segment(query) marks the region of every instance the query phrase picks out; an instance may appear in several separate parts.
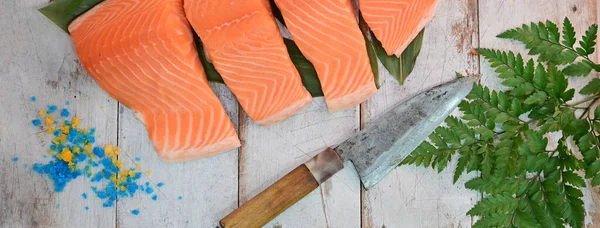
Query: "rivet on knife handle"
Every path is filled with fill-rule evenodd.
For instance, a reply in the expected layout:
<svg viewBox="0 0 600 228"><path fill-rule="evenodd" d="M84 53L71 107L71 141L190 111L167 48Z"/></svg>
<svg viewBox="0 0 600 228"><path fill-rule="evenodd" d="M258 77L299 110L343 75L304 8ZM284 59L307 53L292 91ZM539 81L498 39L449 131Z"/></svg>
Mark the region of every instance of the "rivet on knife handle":
<svg viewBox="0 0 600 228"><path fill-rule="evenodd" d="M343 168L343 161L333 149L329 148L315 156L308 161L294 169L269 187L228 215L219 221L222 228L235 228L233 227L246 228L261 227L315 189L323 182L328 179Z"/></svg>

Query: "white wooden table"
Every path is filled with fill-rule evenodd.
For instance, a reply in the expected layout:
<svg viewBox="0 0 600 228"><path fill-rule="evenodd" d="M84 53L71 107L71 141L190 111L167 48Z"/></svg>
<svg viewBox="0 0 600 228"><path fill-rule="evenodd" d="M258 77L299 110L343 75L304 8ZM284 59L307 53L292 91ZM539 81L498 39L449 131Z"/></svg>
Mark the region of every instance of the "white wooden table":
<svg viewBox="0 0 600 228"><path fill-rule="evenodd" d="M388 75L382 75L383 81L381 90L362 106L342 112L328 114L323 100L319 98L295 116L273 127L260 127L251 122L239 107L234 97L224 85L212 85L235 123L243 144L241 148L211 158L180 164L168 164L160 161L149 142L143 124L135 119L131 111L104 93L79 64L70 37L35 10L46 4L48 0L0 0L0 227L215 227L219 219L264 189L292 169L324 148L338 143L379 115L392 105L420 91L452 79L455 73L483 73L482 84L494 86L495 82L491 69L477 56L471 55L469 50L474 47L511 48L521 51L523 46L494 37L502 31L528 22L549 19L559 23L566 16L570 17L580 35L588 25L598 21L598 2L594 0L554 0L550 1L528 0L440 0L436 16L426 29L422 52L415 70L402 87ZM405 166L396 169L372 190L363 191L353 170L347 168L269 223L266 227L471 227L475 219L464 215L481 196L463 187L464 177L456 185L452 184L452 166L440 174L428 169ZM81 193L86 192L91 196L90 183L82 178L72 183L61 193L54 193L52 182L31 170L31 164L41 161L50 142L38 139L29 123L35 116L35 111L47 104L62 104L67 100L71 102L70 110L82 118L82 126L96 126L98 142L116 144L124 150L131 150L130 157L119 156L124 163L131 165L133 157L140 157L142 166L153 171L141 180L153 183L165 182L165 186L159 189L159 201L151 201L147 195L118 200L116 208L103 208L100 200L82 198ZM595 222L590 227L600 227L600 216L595 204L600 198L589 188L586 192L587 223ZM136 217L129 212L140 207L140 214ZM38 102L29 101L30 96L37 96ZM19 157L18 162L12 162L13 157Z"/></svg>

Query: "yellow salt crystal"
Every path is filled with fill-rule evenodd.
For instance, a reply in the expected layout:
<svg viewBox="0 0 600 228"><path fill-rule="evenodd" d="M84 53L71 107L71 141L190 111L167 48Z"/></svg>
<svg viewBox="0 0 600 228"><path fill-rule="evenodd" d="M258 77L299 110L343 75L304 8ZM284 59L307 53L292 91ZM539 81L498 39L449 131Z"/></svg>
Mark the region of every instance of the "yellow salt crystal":
<svg viewBox="0 0 600 228"><path fill-rule="evenodd" d="M128 150L127 149L127 153L130 153L132 151Z"/></svg>
<svg viewBox="0 0 600 228"><path fill-rule="evenodd" d="M148 175L152 174L151 173L151 170L147 170L146 173Z"/></svg>
<svg viewBox="0 0 600 228"><path fill-rule="evenodd" d="M70 127L68 126L63 126L65 125L61 126L61 129L62 133L68 135L70 132Z"/></svg>
<svg viewBox="0 0 600 228"><path fill-rule="evenodd" d="M89 174L93 173L92 172L91 169L88 169L87 172Z"/></svg>
<svg viewBox="0 0 600 228"><path fill-rule="evenodd" d="M47 115L47 111L45 110L40 110L39 113L40 116L43 117Z"/></svg>
<svg viewBox="0 0 600 228"><path fill-rule="evenodd" d="M131 170L130 169L128 173L130 177L134 177L135 176L135 172L134 172Z"/></svg>
<svg viewBox="0 0 600 228"><path fill-rule="evenodd" d="M62 142L65 142L67 138L67 136L63 134L62 134L56 138L58 139Z"/></svg>
<svg viewBox="0 0 600 228"><path fill-rule="evenodd" d="M141 168L140 164L136 164L136 170L141 170Z"/></svg>
<svg viewBox="0 0 600 228"><path fill-rule="evenodd" d="M41 137L41 133L37 133L37 137Z"/></svg>
<svg viewBox="0 0 600 228"><path fill-rule="evenodd" d="M114 166L120 169L122 169L123 165L121 162L122 161L117 160L116 157L114 157L111 159Z"/></svg>
<svg viewBox="0 0 600 228"><path fill-rule="evenodd" d="M46 130L46 134L51 134L56 130L55 126L51 126Z"/></svg>
<svg viewBox="0 0 600 228"><path fill-rule="evenodd" d="M95 158L95 155L92 153L89 155L91 159Z"/></svg>
<svg viewBox="0 0 600 228"><path fill-rule="evenodd" d="M125 191L126 189L126 187L124 186L122 186L120 187L122 191Z"/></svg>
<svg viewBox="0 0 600 228"><path fill-rule="evenodd" d="M84 145L84 151L88 152L92 151L92 149L91 144L87 143L89 144Z"/></svg>
<svg viewBox="0 0 600 228"><path fill-rule="evenodd" d="M73 150L73 152L79 154L81 151L79 147L74 147Z"/></svg>
<svg viewBox="0 0 600 228"><path fill-rule="evenodd" d="M52 154L52 150L48 150L47 152L50 156Z"/></svg>
<svg viewBox="0 0 600 228"><path fill-rule="evenodd" d="M113 175L110 176L109 179L110 180L114 182L118 181L117 180L116 177L117 176L113 174Z"/></svg>
<svg viewBox="0 0 600 228"><path fill-rule="evenodd" d="M54 115L49 115L51 116L46 116L45 119L45 126L48 126L53 124L54 123L54 119L55 119Z"/></svg>
<svg viewBox="0 0 600 228"><path fill-rule="evenodd" d="M58 158L66 162L72 163L73 155L73 153L67 148L63 148L63 149L61 153L57 155L57 159Z"/></svg>
<svg viewBox="0 0 600 228"><path fill-rule="evenodd" d="M72 125L73 127L77 127L80 123L79 117L78 116L74 116L72 119Z"/></svg>
<svg viewBox="0 0 600 228"><path fill-rule="evenodd" d="M113 157L114 155L114 150L112 145L107 145L104 147L105 155L106 153L109 157Z"/></svg>
<svg viewBox="0 0 600 228"><path fill-rule="evenodd" d="M104 110L104 106L99 107L102 109L100 110Z"/></svg>

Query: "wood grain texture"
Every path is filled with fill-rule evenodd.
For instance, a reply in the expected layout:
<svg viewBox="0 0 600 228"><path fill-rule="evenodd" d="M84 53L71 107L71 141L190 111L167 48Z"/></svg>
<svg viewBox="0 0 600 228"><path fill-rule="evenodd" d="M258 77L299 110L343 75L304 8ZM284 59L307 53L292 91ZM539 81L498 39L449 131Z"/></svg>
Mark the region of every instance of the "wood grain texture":
<svg viewBox="0 0 600 228"><path fill-rule="evenodd" d="M260 227L264 225L319 186L319 184L311 172L305 164L302 164L294 169L253 198L243 204L234 211L223 218L220 222L223 228L251 228Z"/></svg>
<svg viewBox="0 0 600 228"><path fill-rule="evenodd" d="M393 171L377 185L371 189L363 192L363 227L470 227L473 220L465 214L479 198L478 194L464 188L465 178L461 178L456 185L452 185L452 177L454 170L454 164L449 164L445 171L439 174L432 169L412 166L402 166ZM380 91L368 101L363 110L364 124L368 126L370 121L382 114L396 103L406 99L426 89L453 79L455 71L465 74L478 73L478 58L469 54L469 50L478 45L477 32L477 1L469 0L440 0L436 14L431 22L425 29L422 51L418 58L416 67L403 86L398 85L396 81L389 75L382 75L383 81ZM381 66L379 72L387 72Z"/></svg>
<svg viewBox="0 0 600 228"><path fill-rule="evenodd" d="M218 220L229 213L237 207L238 181L238 156L237 149L222 153L213 157L182 163L166 163L160 160L148 138L144 125L134 117L133 111L121 105L119 119L119 146L124 151L118 158L128 167L135 167L135 163L140 164L142 171L151 170L151 174L146 174L141 178L140 185L148 181L154 190L153 194L140 193L136 195L134 199L128 198L118 201L118 211L117 218L119 227L214 227L218 225ZM210 84L225 107L232 122L237 126L238 105L232 93L222 84ZM140 214L136 216L130 212L135 209L139 209ZM158 200L154 201L150 198L157 194ZM157 187L157 183L164 183L164 187ZM177 198L181 196L181 201ZM140 161L136 162L137 157ZM128 150L132 152L124 152Z"/></svg>
<svg viewBox="0 0 600 228"><path fill-rule="evenodd" d="M98 142L116 143L117 124L117 103L101 90L80 65L70 37L36 10L48 2L43 0L23 0L21 1L0 1L0 184L0 227L16 228L45 227L115 227L115 208L103 208L101 201L84 200L80 195L85 192L91 196L90 183L80 178L68 184L63 192L55 193L53 184L47 177L39 175L32 170L33 164L49 161L44 156L49 148L51 137L46 135L39 139L36 135L37 129L31 125L31 120L36 118L37 110L46 108L46 104L54 104L61 107L69 100L71 113L80 116L82 127L97 127L96 137ZM29 96L37 96L37 102L30 102ZM18 161L12 162L13 157L18 157ZM85 205L89 207L89 211L84 210Z"/></svg>
<svg viewBox="0 0 600 228"><path fill-rule="evenodd" d="M580 37L586 26L598 21L597 0L567 0L535 1L501 0L497 1L457 0L441 0L435 17L426 30L423 49L414 72L402 87L390 75L382 75L382 89L362 107L362 116L358 108L332 114L328 112L322 98L318 98L309 106L288 120L271 127L259 127L238 111L236 100L223 85L213 85L235 124L242 115L239 132L244 143L239 153L232 151L202 160L180 164L165 164L159 160L147 137L144 127L127 108L121 106L100 89L78 62L70 38L36 10L48 2L43 0L0 1L0 184L0 227L215 227L220 219L294 168L325 148L337 144L359 129L361 116L365 125L392 105L420 91L452 79L454 70L463 73L478 73L481 63L482 83L493 87L499 84L490 77L492 70L477 57L469 54L470 48L480 46L523 51L522 45L495 37L499 32L533 20L561 21L565 15L570 17ZM359 181L351 165L345 163L347 167L269 223L265 227L375 227L471 227L473 220L464 214L480 198L477 194L463 188L464 177L455 185L451 184L453 165L439 175L434 170L407 166L398 168L373 189L362 193ZM53 185L48 179L32 171L31 164L42 161L50 140L39 140L30 124L37 110L48 104L63 104L67 100L71 101L70 111L82 117L82 126L95 126L98 143L118 143L127 152L119 157L127 165L133 165L135 157L140 157L142 170L151 169L152 173L143 177L141 183L150 182L159 198L155 202L146 194L119 200L116 208L103 208L99 200L84 200L80 195L85 192L91 195L89 182L80 179L72 183L61 193L52 193ZM595 188L584 190L587 214L586 223L588 227L599 227L600 199ZM571 80L573 86L582 86L586 79ZM129 212L138 208L141 214L134 216ZM27 99L34 95L39 99L34 103ZM160 189L154 185L163 181L166 185ZM20 159L16 162L10 161L15 157ZM387 72L380 66L380 72Z"/></svg>
<svg viewBox="0 0 600 228"><path fill-rule="evenodd" d="M568 16L576 30L578 38L583 34L587 27L598 21L598 14L597 7L598 1L594 0L539 1L531 0L524 1L516 0L506 0L504 1L481 1L479 5L481 17L480 18L481 33L480 37L481 47L494 48L512 51L523 54L527 53L523 44L507 40L496 38L495 36L505 30L519 26L524 23L549 20L555 22L561 27L563 18ZM585 224L589 227L599 227L598 220L599 202L595 201L598 197L598 188L593 189L588 187L584 191L584 200L586 211ZM488 64L482 60L481 65L482 76L482 84L494 88L499 89L503 88L495 74ZM592 77L584 78L569 78L569 88L582 88ZM556 132L548 134L549 140L548 150L555 149L557 143ZM576 93L574 99L576 101L582 98L581 94ZM598 60L597 55L592 59Z"/></svg>
<svg viewBox="0 0 600 228"><path fill-rule="evenodd" d="M288 171L308 160L328 146L336 145L356 131L359 125L359 115L358 108L334 113L329 113L322 98L316 98L313 103L294 116L276 125L268 127L258 126L245 117L241 126L240 134L243 142L240 155L240 204L244 203L284 175ZM360 192L359 181L353 169L345 168L297 203L288 209L269 223L264 227L346 227L351 228L360 226L360 205L359 196Z"/></svg>

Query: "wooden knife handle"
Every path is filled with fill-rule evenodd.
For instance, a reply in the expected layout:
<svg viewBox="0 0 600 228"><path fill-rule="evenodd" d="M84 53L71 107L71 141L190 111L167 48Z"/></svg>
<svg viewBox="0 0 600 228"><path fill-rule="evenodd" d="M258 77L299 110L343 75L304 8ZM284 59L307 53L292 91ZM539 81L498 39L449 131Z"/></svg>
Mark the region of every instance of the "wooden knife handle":
<svg viewBox="0 0 600 228"><path fill-rule="evenodd" d="M281 213L315 189L323 182L343 168L343 163L341 159L333 149L329 148L299 166L287 174L272 185L219 221L222 228L247 228L260 227L267 223Z"/></svg>

